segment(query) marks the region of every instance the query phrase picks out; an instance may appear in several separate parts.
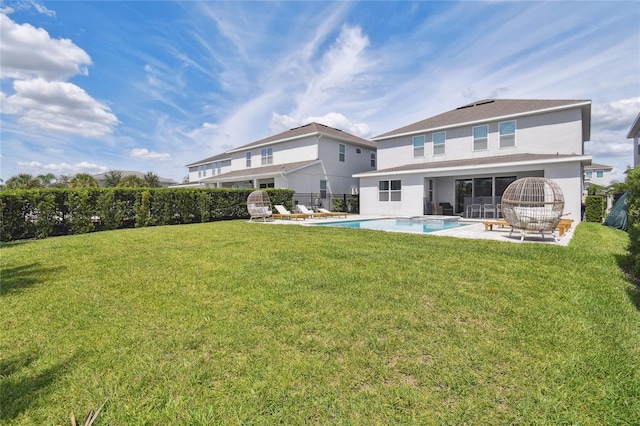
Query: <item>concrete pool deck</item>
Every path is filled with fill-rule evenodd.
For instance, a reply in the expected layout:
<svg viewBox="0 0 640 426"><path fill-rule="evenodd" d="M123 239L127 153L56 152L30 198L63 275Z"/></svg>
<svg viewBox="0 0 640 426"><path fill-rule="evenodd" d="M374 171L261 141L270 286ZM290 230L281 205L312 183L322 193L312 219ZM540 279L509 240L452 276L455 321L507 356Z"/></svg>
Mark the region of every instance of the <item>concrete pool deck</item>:
<svg viewBox="0 0 640 426"><path fill-rule="evenodd" d="M519 243L540 243L567 246L570 242L573 236L575 228L579 222L574 221L571 227L556 242L550 233L545 233L543 238L539 232L533 233L528 233L522 242L520 231L514 230L510 238L511 228L507 226L503 227L497 226L493 226L493 230L485 230L483 223L484 219L460 219L460 222L469 224L469 225L461 227L440 230L423 234L412 234L415 235L422 235L445 236L457 238L475 239L479 239ZM265 223L272 224L312 226L320 223L335 222L344 222L361 220L384 219L396 219L394 217L359 215L347 215L347 218L309 218L305 220L276 219ZM378 231L381 232L396 232L394 231ZM256 223L264 223L257 220ZM556 236L559 234L556 230Z"/></svg>

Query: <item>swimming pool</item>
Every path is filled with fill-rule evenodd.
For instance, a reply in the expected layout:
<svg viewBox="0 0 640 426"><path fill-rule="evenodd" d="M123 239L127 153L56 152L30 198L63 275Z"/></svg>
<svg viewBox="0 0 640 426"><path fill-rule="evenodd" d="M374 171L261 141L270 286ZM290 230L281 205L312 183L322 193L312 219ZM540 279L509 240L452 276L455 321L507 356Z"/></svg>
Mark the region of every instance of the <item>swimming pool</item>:
<svg viewBox="0 0 640 426"><path fill-rule="evenodd" d="M457 221L447 222L430 222L392 219L371 219L367 220L360 220L324 223L319 223L313 226L323 226L364 229L411 233L431 233L437 231L461 227L469 225L468 223L461 223Z"/></svg>

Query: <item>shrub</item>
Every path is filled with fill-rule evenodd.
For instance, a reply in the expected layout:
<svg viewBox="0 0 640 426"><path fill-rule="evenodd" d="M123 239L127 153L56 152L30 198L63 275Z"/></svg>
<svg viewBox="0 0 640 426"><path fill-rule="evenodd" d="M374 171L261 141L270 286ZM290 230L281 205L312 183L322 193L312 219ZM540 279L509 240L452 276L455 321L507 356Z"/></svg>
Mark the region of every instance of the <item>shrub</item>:
<svg viewBox="0 0 640 426"><path fill-rule="evenodd" d="M629 244L629 251L631 262L633 266L633 273L636 278L640 278L640 168L636 168L628 171L626 181L628 186L627 203L628 226Z"/></svg>
<svg viewBox="0 0 640 426"><path fill-rule="evenodd" d="M219 220L249 218L245 202L252 189L207 188L96 188L12 190L0 191L0 241L9 241L28 238L42 238L52 235L74 234L138 226L162 225L203 222ZM286 189L267 189L273 204L282 204L291 208L294 191Z"/></svg>
<svg viewBox="0 0 640 426"><path fill-rule="evenodd" d="M605 207L605 199L601 196L597 196L593 195L586 197L585 208L585 218L587 222L596 222L601 223L603 219Z"/></svg>

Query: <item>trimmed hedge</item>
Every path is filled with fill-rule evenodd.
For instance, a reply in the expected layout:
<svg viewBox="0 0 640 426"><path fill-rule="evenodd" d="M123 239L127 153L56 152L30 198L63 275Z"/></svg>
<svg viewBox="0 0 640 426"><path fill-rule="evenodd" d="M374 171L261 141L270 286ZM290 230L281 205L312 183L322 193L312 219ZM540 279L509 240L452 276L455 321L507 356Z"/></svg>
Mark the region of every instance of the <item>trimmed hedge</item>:
<svg viewBox="0 0 640 426"><path fill-rule="evenodd" d="M586 197L585 204L585 220L588 222L595 222L602 223L604 215L605 209L605 198L601 196L591 195Z"/></svg>
<svg viewBox="0 0 640 426"><path fill-rule="evenodd" d="M6 190L0 192L0 242L31 238L44 238L48 236L75 234L122 228L195 223L222 220L249 218L246 206L246 200L252 189L201 188L99 188L62 189ZM294 191L286 189L266 189L273 204L282 204L291 210Z"/></svg>
<svg viewBox="0 0 640 426"><path fill-rule="evenodd" d="M627 197L628 232L629 240L629 253L633 269L633 273L636 279L640 279L640 168L628 169L626 180L628 190Z"/></svg>

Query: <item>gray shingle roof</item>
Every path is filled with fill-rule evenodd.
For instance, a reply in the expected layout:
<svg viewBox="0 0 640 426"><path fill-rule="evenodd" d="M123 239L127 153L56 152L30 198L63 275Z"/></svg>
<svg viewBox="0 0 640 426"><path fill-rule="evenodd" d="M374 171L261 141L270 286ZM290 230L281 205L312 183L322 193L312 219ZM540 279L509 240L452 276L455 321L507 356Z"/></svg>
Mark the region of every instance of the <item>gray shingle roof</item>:
<svg viewBox="0 0 640 426"><path fill-rule="evenodd" d="M612 166L604 165L596 163L592 163L591 165L587 166L584 167L585 171L587 169L612 170L613 168Z"/></svg>
<svg viewBox="0 0 640 426"><path fill-rule="evenodd" d="M353 143L367 148L376 149L376 143L370 140L364 139L346 132L318 123L313 122L308 124L288 130L284 132L261 139L229 150L223 153L194 162L186 165L186 167L190 167L203 164L207 164L216 161L231 158L231 153L248 149L254 147L276 142L300 138L309 135L322 134Z"/></svg>
<svg viewBox="0 0 640 426"><path fill-rule="evenodd" d="M547 110L568 108L573 106L582 108L587 117L583 115L583 120L586 124L585 129L584 140L589 140L590 124L590 100L538 100L486 99L462 106L455 109L391 131L374 137L373 140L384 139L404 134L416 133L427 130L483 121L487 121L498 118L507 117Z"/></svg>
<svg viewBox="0 0 640 426"><path fill-rule="evenodd" d="M363 175L369 174L374 175L388 173L408 171L432 170L443 168L459 168L475 166L490 165L521 162L536 161L544 161L554 159L568 159L582 157L578 155L537 154L528 154L518 154L495 156L479 158L455 160L408 164L375 171L358 174Z"/></svg>
<svg viewBox="0 0 640 426"><path fill-rule="evenodd" d="M283 164L273 165L237 170L200 180L203 182L213 182L221 180L234 179L249 179L258 176L273 175L285 173L312 165L320 161L318 160L313 160L309 161L305 161Z"/></svg>
<svg viewBox="0 0 640 426"><path fill-rule="evenodd" d="M364 139L341 130L326 126L318 123L313 122L308 124L279 133L239 147L228 151L229 152L233 152L270 143L298 138L309 135L318 134L322 134L333 137L367 147L376 149L376 143L366 139Z"/></svg>

